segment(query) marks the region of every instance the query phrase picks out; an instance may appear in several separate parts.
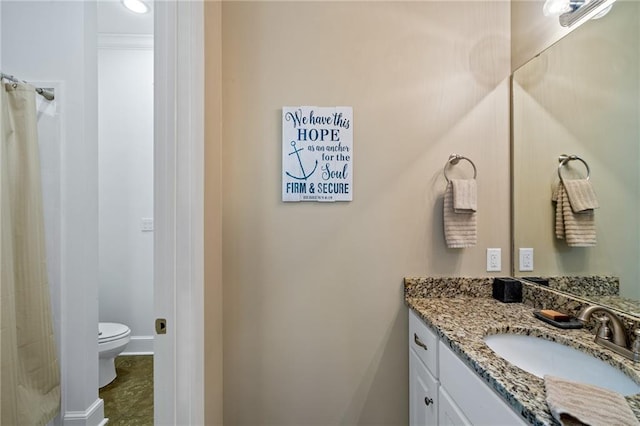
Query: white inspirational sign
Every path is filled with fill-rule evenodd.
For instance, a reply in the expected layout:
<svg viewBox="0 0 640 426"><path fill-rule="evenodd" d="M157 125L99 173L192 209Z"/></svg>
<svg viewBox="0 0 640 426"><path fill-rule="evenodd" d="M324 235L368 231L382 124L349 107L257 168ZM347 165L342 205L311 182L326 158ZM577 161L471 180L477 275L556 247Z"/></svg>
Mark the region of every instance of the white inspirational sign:
<svg viewBox="0 0 640 426"><path fill-rule="evenodd" d="M353 149L353 114L352 107L323 107L299 106L297 107L283 107L282 116L283 139L282 144L282 199L287 202L310 201L330 202L337 201L352 201L353 194L352 175Z"/></svg>

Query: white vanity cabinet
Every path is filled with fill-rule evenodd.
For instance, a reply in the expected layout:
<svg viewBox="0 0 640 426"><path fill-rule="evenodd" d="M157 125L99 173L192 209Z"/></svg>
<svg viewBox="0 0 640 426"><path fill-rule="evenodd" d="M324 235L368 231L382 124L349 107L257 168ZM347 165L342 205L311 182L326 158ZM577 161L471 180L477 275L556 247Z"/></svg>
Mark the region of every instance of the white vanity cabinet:
<svg viewBox="0 0 640 426"><path fill-rule="evenodd" d="M410 425L505 425L514 426L527 424L481 379L454 353L436 335L418 316L413 310L409 310L409 331L410 347L409 351L410 377Z"/></svg>
<svg viewBox="0 0 640 426"><path fill-rule="evenodd" d="M423 323L419 317L410 309L409 324L409 337L410 341L409 358L410 380L410 425L438 425L438 418L439 397L438 390L439 385L437 368L438 339L435 333Z"/></svg>
<svg viewBox="0 0 640 426"><path fill-rule="evenodd" d="M438 424L442 426L472 426L470 422L458 407L449 394L448 394L441 385L439 391Z"/></svg>

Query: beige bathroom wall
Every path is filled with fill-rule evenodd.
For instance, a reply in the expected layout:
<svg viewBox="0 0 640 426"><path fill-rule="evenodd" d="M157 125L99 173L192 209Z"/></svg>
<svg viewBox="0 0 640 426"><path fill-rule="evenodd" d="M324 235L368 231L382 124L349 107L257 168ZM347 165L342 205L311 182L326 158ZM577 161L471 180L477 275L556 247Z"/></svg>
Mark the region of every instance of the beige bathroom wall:
<svg viewBox="0 0 640 426"><path fill-rule="evenodd" d="M222 243L224 334L224 425L399 425L408 423L407 309L403 303L403 277L419 275L486 276L486 247L501 247L503 271L494 275L509 275L509 127L510 11L508 2L226 2L222 3ZM281 107L298 105L352 106L354 118L353 201L333 204L281 202ZM442 227L443 167L450 153L465 154L477 164L479 192L478 246L467 249L446 249ZM469 176L471 167L460 162L451 175ZM207 173L219 166L216 155L207 156ZM218 386L208 374L207 387ZM206 218L217 226L215 214ZM216 76L208 67L207 78ZM216 25L215 16L206 26Z"/></svg>
<svg viewBox="0 0 640 426"><path fill-rule="evenodd" d="M222 178L221 171L222 135L222 64L221 3L217 1L205 2L204 12L205 28L205 124L205 203L204 249L205 265L204 277L205 281L204 298L205 313L204 336L204 390L205 424L210 425L223 425L223 419L223 356L222 345L223 341L222 294Z"/></svg>
<svg viewBox="0 0 640 426"><path fill-rule="evenodd" d="M511 54L512 70L515 70L544 50L575 29L576 27L568 28L560 26L558 17L548 17L543 15L543 7L546 0L511 0Z"/></svg>
<svg viewBox="0 0 640 426"><path fill-rule="evenodd" d="M546 0L511 0L511 55L512 71L516 70L537 55L589 21L582 21L569 27L562 27L557 16L552 17L544 16L543 9ZM637 3L638 0L618 0L617 3Z"/></svg>

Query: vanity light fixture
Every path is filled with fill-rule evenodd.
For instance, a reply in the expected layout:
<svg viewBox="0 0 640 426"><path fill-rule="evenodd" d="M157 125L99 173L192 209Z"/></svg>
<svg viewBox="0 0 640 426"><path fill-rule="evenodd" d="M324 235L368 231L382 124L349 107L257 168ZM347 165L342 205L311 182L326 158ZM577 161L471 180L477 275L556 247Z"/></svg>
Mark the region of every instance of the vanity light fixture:
<svg viewBox="0 0 640 426"><path fill-rule="evenodd" d="M583 22L589 19L597 19L607 14L616 0L546 0L542 10L545 16L559 16L559 22L562 27L571 27L579 22Z"/></svg>
<svg viewBox="0 0 640 426"><path fill-rule="evenodd" d="M584 4L585 4L586 0L546 0L543 6L543 14L546 16L558 16L565 13L569 13L575 11Z"/></svg>
<svg viewBox="0 0 640 426"><path fill-rule="evenodd" d="M148 13L150 9L149 5L145 1L141 0L121 0L124 7L133 12L139 14L143 14Z"/></svg>

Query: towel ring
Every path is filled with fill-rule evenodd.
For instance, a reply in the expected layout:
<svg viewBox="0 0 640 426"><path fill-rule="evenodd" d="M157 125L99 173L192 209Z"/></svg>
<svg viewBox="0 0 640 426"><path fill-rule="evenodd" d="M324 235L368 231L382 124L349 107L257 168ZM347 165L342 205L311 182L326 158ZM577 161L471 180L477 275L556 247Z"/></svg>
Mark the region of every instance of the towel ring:
<svg viewBox="0 0 640 426"><path fill-rule="evenodd" d="M587 173L586 180L589 180L590 176L590 168L586 161L580 157L576 155L571 155L561 154L558 159L559 163L558 170L558 174L560 181L564 183L564 181L561 172L562 169L569 161L576 160L580 161L585 166Z"/></svg>
<svg viewBox="0 0 640 426"><path fill-rule="evenodd" d="M472 179L476 179L477 174L477 170L475 164L468 158L461 155L455 154L451 154L447 162L444 167L444 176L449 184L450 180L447 175L447 167L450 165L456 165L458 164L460 160L465 160L469 162L473 168L474 174Z"/></svg>

